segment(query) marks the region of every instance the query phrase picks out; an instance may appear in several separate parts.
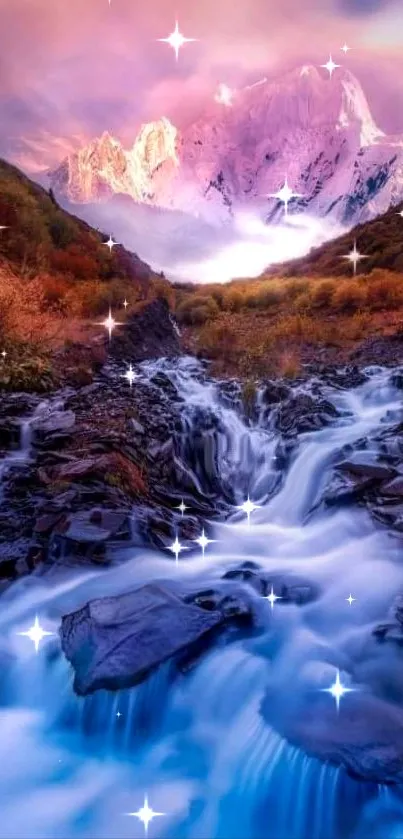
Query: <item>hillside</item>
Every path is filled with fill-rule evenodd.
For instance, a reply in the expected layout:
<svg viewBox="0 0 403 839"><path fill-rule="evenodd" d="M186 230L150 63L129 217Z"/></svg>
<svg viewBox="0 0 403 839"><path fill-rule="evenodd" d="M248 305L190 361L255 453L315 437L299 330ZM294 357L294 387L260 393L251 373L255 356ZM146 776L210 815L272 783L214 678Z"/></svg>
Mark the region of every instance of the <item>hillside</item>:
<svg viewBox="0 0 403 839"><path fill-rule="evenodd" d="M358 225L350 231L314 249L304 257L288 261L279 266L273 266L266 274L291 277L304 276L351 276L351 264L342 257L351 251L355 239L360 254L365 254L367 258L361 261L357 269L357 274L369 273L374 269L385 269L395 272L403 272L403 216L399 215L403 208L403 202L374 219Z"/></svg>
<svg viewBox="0 0 403 839"><path fill-rule="evenodd" d="M177 288L177 318L184 328L189 348L213 359L217 370L246 376L280 372L292 376L299 375L304 365L342 364L355 359L367 363L397 363L400 357L403 316L403 219L399 214L401 205L374 220L358 226L351 232L321 246L303 258L274 267L256 280L247 279L234 281L226 286L208 285ZM342 257L352 250L355 239L358 250L369 258L359 262L354 276L352 263ZM390 343L391 336L397 336L398 340Z"/></svg>
<svg viewBox="0 0 403 839"><path fill-rule="evenodd" d="M120 322L133 311L158 296L169 297L170 289L168 283L135 255L118 245L110 250L105 244L111 234L98 231L61 208L53 196L5 161L0 162L0 350L7 353L7 365L3 359L0 372L0 387L17 386L22 375L21 385L27 386L26 379L35 379L33 369L49 369L44 360L68 341L88 341L103 332L94 322L107 316L110 305ZM28 364L22 373L20 367Z"/></svg>

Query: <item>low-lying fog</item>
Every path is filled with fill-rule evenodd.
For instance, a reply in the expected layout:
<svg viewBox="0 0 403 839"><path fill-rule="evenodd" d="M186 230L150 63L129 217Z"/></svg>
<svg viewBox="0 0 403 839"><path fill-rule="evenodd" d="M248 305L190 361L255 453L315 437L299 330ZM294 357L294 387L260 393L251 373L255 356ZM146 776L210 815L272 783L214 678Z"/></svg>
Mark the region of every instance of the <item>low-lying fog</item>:
<svg viewBox="0 0 403 839"><path fill-rule="evenodd" d="M116 241L135 253L157 271L163 271L166 277L173 281L203 283L224 283L236 278L258 276L270 265L305 255L312 248L342 233L342 227L291 210L282 223L270 224L265 222L268 206L238 211L232 222L225 225L215 226L202 219L174 211L164 210L146 205L139 205L124 197L116 197L107 203L86 205L64 205L68 210L104 232L108 238L110 233Z"/></svg>

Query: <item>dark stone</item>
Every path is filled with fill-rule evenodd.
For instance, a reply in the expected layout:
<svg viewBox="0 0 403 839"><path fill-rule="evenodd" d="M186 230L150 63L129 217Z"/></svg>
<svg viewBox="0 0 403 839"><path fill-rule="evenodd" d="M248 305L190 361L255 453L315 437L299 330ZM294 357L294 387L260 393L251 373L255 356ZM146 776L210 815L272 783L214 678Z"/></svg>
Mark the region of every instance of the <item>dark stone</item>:
<svg viewBox="0 0 403 839"><path fill-rule="evenodd" d="M403 476L398 476L387 483L382 485L379 490L380 494L386 496L399 497L403 497Z"/></svg>
<svg viewBox="0 0 403 839"><path fill-rule="evenodd" d="M263 702L262 711L272 724L275 715L275 726L281 735L308 754L337 766L342 766L354 778L378 784L401 784L403 780L403 709L366 692L365 688L347 695L342 701L339 713L335 711L334 704L326 693L317 690L310 696L301 701L298 708L293 708L291 713L283 702L280 709L269 694Z"/></svg>
<svg viewBox="0 0 403 839"><path fill-rule="evenodd" d="M307 393L301 392L292 395L275 409L273 416L273 422L274 428L286 436L291 436L306 432L315 431L327 426L339 416L338 412L334 406L328 401L322 398L316 399Z"/></svg>
<svg viewBox="0 0 403 839"><path fill-rule="evenodd" d="M348 459L338 464L336 468L341 471L345 472L365 478L371 478L383 480L388 479L392 479L396 474L396 470L392 467L381 463L377 454L372 452L356 452Z"/></svg>
<svg viewBox="0 0 403 839"><path fill-rule="evenodd" d="M293 574L289 574L282 572L268 572L253 563L245 562L239 566L226 572L221 579L228 580L239 580L249 585L259 594L263 596L267 596L273 587L274 594L281 598L278 602L280 604L293 603L297 605L303 605L313 601L319 596L319 590L312 582Z"/></svg>
<svg viewBox="0 0 403 839"><path fill-rule="evenodd" d="M81 696L102 688L116 690L136 684L144 680L151 671L167 659L179 659L183 654L190 655L193 646L207 645L217 631L223 628L230 617L218 608L211 610L189 603L159 585L148 584L132 592L119 596L91 601L80 610L63 617L60 633L63 652L71 663L75 672L74 689Z"/></svg>
<svg viewBox="0 0 403 839"><path fill-rule="evenodd" d="M291 388L282 382L270 381L264 384L261 397L264 404L269 406L277 404L285 400L290 396Z"/></svg>
<svg viewBox="0 0 403 839"><path fill-rule="evenodd" d="M169 307L164 299L158 298L147 305L140 311L129 317L124 326L115 331L110 347L110 352L113 357L126 361L129 357L132 362L140 361L151 358L158 358L164 356L169 357L180 355L181 351L178 336L170 317Z"/></svg>

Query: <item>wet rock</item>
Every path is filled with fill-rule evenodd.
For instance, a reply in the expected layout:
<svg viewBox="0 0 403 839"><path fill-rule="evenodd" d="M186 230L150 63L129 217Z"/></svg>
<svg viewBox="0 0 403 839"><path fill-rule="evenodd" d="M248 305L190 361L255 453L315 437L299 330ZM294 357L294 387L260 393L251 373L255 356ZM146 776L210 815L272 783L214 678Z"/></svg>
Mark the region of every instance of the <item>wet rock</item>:
<svg viewBox="0 0 403 839"><path fill-rule="evenodd" d="M130 358L132 362L155 358L176 356L181 354L179 338L171 320L168 305L165 300L160 298L153 301L144 307L142 311L136 313L127 319L124 328L117 330L111 343L110 352L114 358L119 358L125 361Z"/></svg>
<svg viewBox="0 0 403 839"><path fill-rule="evenodd" d="M349 365L343 368L333 368L325 367L323 371L323 380L329 385L341 389L349 389L356 388L363 384L368 380L368 376L360 368L355 365Z"/></svg>
<svg viewBox="0 0 403 839"><path fill-rule="evenodd" d="M339 713L335 712L334 704L327 694L318 690L290 716L283 701L281 708L276 708L271 697L267 697L262 706L263 713L272 722L273 710L276 715L275 726L281 735L310 755L345 769L354 778L379 784L399 784L403 782L403 709L366 693L365 689L349 694L342 701Z"/></svg>
<svg viewBox="0 0 403 839"><path fill-rule="evenodd" d="M388 505L371 507L371 512L374 517L383 524L399 532L399 533L403 532L403 504L396 504L394 505Z"/></svg>
<svg viewBox="0 0 403 839"><path fill-rule="evenodd" d="M226 572L221 579L228 580L239 580L251 586L259 594L263 596L270 594L272 588L275 595L280 598L279 603L293 603L297 605L303 605L313 601L319 596L319 590L317 586L310 581L297 575L280 572L268 572L253 563L245 562L239 566Z"/></svg>
<svg viewBox="0 0 403 839"><path fill-rule="evenodd" d="M75 415L73 411L70 410L66 411L52 411L49 415L39 416L34 419L31 425L34 437L34 441L40 441L46 437L63 435L68 434L73 431L75 424Z"/></svg>
<svg viewBox="0 0 403 839"><path fill-rule="evenodd" d="M402 369L398 369L393 372L390 377L390 384L394 387L400 390L403 390L403 371Z"/></svg>
<svg viewBox="0 0 403 839"><path fill-rule="evenodd" d="M63 617L60 632L63 652L74 668L74 690L81 696L102 688L116 690L136 684L144 680L150 672L168 659L173 659L178 663L183 655L188 657L196 646L200 650L211 642L217 631L221 630L232 617L226 616L219 608L208 610L192 603L187 603L171 591L155 584L149 584L132 592L119 596L91 601L80 610Z"/></svg>
<svg viewBox="0 0 403 839"><path fill-rule="evenodd" d="M355 474L334 475L325 490L323 497L324 502L329 506L344 504L348 503L354 500L365 500L365 493L374 486L375 482L373 478L362 476Z"/></svg>
<svg viewBox="0 0 403 839"><path fill-rule="evenodd" d="M379 491L381 495L386 496L399 497L403 497L403 476L397 476L397 477L381 486Z"/></svg>
<svg viewBox="0 0 403 839"><path fill-rule="evenodd" d="M146 495L147 488L143 477L138 467L120 452L112 452L98 457L90 457L47 469L39 469L38 472L41 480L46 484L54 482L69 482L100 477L123 489L136 498L140 494Z"/></svg>
<svg viewBox="0 0 403 839"><path fill-rule="evenodd" d="M336 468L342 472L346 472L359 477L383 480L388 479L392 479L396 474L396 470L392 467L380 462L379 457L376 453L370 452L357 452L349 458L338 464Z"/></svg>
<svg viewBox="0 0 403 839"><path fill-rule="evenodd" d="M0 421L0 449L17 448L20 442L21 430L20 422L8 418Z"/></svg>
<svg viewBox="0 0 403 839"><path fill-rule="evenodd" d="M313 398L309 393L300 392L300 393L293 394L274 411L273 420L273 424L274 428L286 436L291 436L306 432L319 430L333 422L339 415L337 409L328 401L322 398L318 399Z"/></svg>
<svg viewBox="0 0 403 839"><path fill-rule="evenodd" d="M270 406L277 404L289 398L291 392L291 388L282 382L270 381L265 383L261 395L261 397L263 404Z"/></svg>

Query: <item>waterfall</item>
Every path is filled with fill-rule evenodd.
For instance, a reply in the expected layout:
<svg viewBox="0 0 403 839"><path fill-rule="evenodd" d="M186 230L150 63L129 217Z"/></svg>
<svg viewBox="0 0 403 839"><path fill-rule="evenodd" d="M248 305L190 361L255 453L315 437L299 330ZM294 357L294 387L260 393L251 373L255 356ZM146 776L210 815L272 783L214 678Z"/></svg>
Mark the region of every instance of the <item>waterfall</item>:
<svg viewBox="0 0 403 839"><path fill-rule="evenodd" d="M398 786L392 789L352 779L344 769L308 755L280 735L276 717L262 711L268 691L284 709L298 696L321 687L333 662L357 661L373 624L383 619L396 593L403 590L403 578L398 545L359 508L324 509L317 503L336 454L345 446L391 423L401 409L400 393L389 385L389 372L375 368L366 382L351 392L326 388L326 397L340 410L341 418L322 430L300 435L286 470L279 469L275 454L280 435L266 422L246 423L237 403L223 397L219 384L209 379L202 365L191 359L143 363L142 374L146 380L160 370L167 374L183 399L183 422L177 445L202 493L215 477L232 494L233 513L208 529L215 541L203 557L194 551L176 566L165 553L136 549L128 562L105 569L66 570L50 577L33 575L15 582L1 595L0 644L2 675L0 686L0 839L136 839L145 835L143 824L132 814L142 808L146 794L151 807L160 813L148 826L149 839L395 839L403 833L403 793ZM98 597L122 593L151 580L168 580L203 589L244 560L252 560L267 571L296 574L317 586L320 596L305 607L259 602L260 634L215 647L188 672L176 673L168 661L139 686L115 692L99 691L85 698L74 695L72 670L61 652L58 632L61 616ZM31 626L36 614L48 633L36 654L29 638L20 634ZM258 505L249 523L238 508L247 495ZM29 456L29 421L21 434L23 456ZM188 441L198 434L197 457ZM356 599L351 609L345 599L351 592Z"/></svg>

